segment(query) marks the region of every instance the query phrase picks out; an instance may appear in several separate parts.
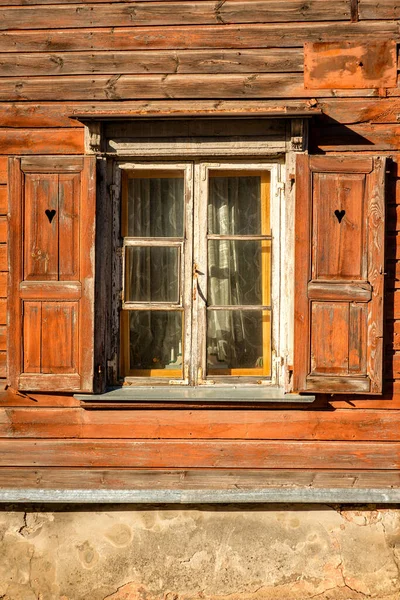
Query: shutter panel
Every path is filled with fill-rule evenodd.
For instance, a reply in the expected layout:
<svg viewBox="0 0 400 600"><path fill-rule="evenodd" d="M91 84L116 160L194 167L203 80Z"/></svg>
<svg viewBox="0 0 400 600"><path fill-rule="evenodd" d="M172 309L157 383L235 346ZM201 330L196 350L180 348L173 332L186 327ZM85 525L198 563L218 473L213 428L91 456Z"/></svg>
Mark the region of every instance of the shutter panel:
<svg viewBox="0 0 400 600"><path fill-rule="evenodd" d="M94 277L95 207L95 157L70 157L45 157L11 158L9 163L10 209L10 259L8 372L11 386L17 389L35 391L93 391Z"/></svg>
<svg viewBox="0 0 400 600"><path fill-rule="evenodd" d="M353 393L377 394L382 392L383 346L384 198L385 158L352 156L340 157L298 155L297 160L296 187L295 295L294 362L294 389L303 392Z"/></svg>

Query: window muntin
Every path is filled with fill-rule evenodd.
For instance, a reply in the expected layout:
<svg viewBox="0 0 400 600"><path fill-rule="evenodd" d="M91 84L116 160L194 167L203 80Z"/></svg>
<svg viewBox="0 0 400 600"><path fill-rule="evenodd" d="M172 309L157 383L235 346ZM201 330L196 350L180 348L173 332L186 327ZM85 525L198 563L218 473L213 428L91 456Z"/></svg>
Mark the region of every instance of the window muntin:
<svg viewBox="0 0 400 600"><path fill-rule="evenodd" d="M123 298L121 315L122 347L121 373L128 382L139 384L178 383L195 384L208 383L275 383L272 356L276 336L273 331L271 282L272 278L271 180L276 181L277 165L238 163L222 164L198 162L182 164L123 163L122 191L123 275ZM178 198L183 191L185 208L181 227L177 226ZM165 281L156 283L161 271ZM144 218L144 205L150 218ZM174 218L164 216L172 211ZM181 294L177 302L177 288ZM194 248L193 264L191 257Z"/></svg>
<svg viewBox="0 0 400 600"><path fill-rule="evenodd" d="M206 346L206 375L218 376L235 375L271 377L271 309L270 302L271 256L270 205L270 175L268 171L233 170L229 171L209 169L208 182L207 223L207 298L206 325L207 329Z"/></svg>
<svg viewBox="0 0 400 600"><path fill-rule="evenodd" d="M121 370L124 377L174 379L185 379L190 355L190 322L191 302L190 298L191 244L192 216L192 165L135 165L135 169L124 169L122 181L122 226L123 286L121 320Z"/></svg>

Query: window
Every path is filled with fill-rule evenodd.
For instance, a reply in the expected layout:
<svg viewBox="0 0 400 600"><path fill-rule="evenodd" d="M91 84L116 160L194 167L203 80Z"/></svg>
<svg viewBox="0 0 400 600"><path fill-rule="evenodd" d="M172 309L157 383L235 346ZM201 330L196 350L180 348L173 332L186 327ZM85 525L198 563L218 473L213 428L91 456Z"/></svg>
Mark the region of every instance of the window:
<svg viewBox="0 0 400 600"><path fill-rule="evenodd" d="M249 135L242 144L225 136L187 137L172 145L170 133L180 126L184 133L190 125L169 123L161 138L148 137L149 125L128 132L121 142L110 137L108 156L43 156L10 158L9 195L9 223L8 382L15 390L100 392L115 384L158 386L244 385L274 394L277 387L301 392L381 394L383 351L384 213L385 158L369 156L297 156L295 169L294 152L284 155L285 143L282 130L277 137ZM224 133L222 123L202 124L209 133ZM172 162L171 150L188 160ZM283 194L281 176L290 183ZM115 125L118 135L124 133L126 126ZM112 199L107 192L107 184L112 184ZM96 162L99 177L96 197Z"/></svg>
<svg viewBox="0 0 400 600"><path fill-rule="evenodd" d="M280 195L276 193L280 167L279 163L207 162L201 161L180 163L124 163L117 166L117 177L121 176L122 298L120 318L120 374L127 383L175 384L179 383L192 385L224 383L277 384L276 357L278 351L279 305L280 226Z"/></svg>

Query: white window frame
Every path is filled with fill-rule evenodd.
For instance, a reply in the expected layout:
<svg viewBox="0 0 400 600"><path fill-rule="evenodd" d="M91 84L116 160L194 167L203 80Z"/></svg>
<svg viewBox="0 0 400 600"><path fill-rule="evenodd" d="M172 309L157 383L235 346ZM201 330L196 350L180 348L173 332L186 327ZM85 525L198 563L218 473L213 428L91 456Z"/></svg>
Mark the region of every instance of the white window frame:
<svg viewBox="0 0 400 600"><path fill-rule="evenodd" d="M117 188L121 189L121 175L124 170L179 170L185 172L185 215L187 231L193 231L193 243L185 244L184 267L185 278L183 282L185 305L185 324L191 311L190 327L185 326L184 341L183 377L179 379L125 376L124 384L139 386L166 386L171 385L198 386L256 386L285 388L287 380L286 365L289 352L288 342L291 338L287 329L289 322L288 313L292 305L291 296L294 290L288 290L288 276L283 276L291 265L290 234L285 227L287 209L282 180L285 174L285 166L282 159L270 160L251 159L243 156L236 161L230 157L209 159L188 157L188 161L137 161L134 157L115 163L114 179ZM201 272L206 273L205 253L206 241L201 242L202 233L196 224L204 223L207 208L208 180L209 170L224 170L265 170L270 172L270 214L272 237L271 292L272 321L271 358L271 378L236 376L228 376L224 378L202 377L206 367L204 360L205 331L202 326L203 347L199 351L199 310L188 307L189 289L191 301L195 293L193 287L195 280L192 276L194 263L201 265ZM201 283L202 289L206 289L206 276L201 275L202 279ZM122 297L122 306L134 308L132 303L125 304ZM205 302L198 295L194 303ZM131 241L128 245L141 245L141 242Z"/></svg>

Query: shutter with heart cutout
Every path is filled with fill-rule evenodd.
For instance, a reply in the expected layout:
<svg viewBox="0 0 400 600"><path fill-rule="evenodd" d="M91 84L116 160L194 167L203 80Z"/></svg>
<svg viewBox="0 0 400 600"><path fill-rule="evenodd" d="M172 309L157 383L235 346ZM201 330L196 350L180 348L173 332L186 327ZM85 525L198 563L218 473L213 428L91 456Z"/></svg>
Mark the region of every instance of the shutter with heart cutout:
<svg viewBox="0 0 400 600"><path fill-rule="evenodd" d="M9 162L9 236L10 254L8 375L11 386L20 390L43 391L91 391L93 384L94 247L95 239L95 157L52 157L11 158Z"/></svg>
<svg viewBox="0 0 400 600"><path fill-rule="evenodd" d="M295 275L295 319L294 390L306 392L352 393L378 394L382 392L383 343L384 243L384 200L385 158L349 155L343 156L318 156L298 155L297 160L296 186Z"/></svg>

